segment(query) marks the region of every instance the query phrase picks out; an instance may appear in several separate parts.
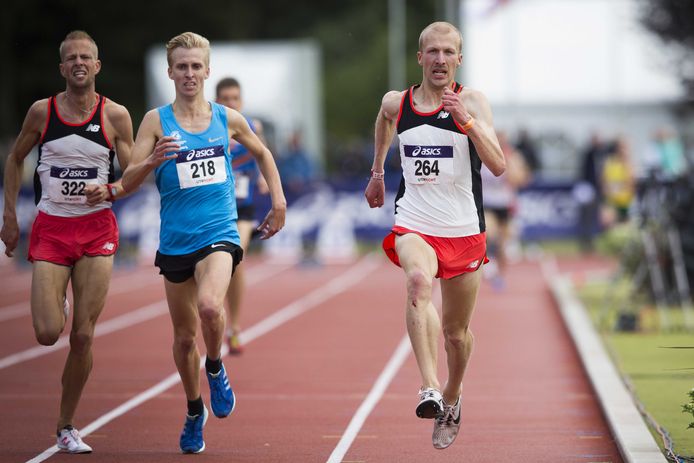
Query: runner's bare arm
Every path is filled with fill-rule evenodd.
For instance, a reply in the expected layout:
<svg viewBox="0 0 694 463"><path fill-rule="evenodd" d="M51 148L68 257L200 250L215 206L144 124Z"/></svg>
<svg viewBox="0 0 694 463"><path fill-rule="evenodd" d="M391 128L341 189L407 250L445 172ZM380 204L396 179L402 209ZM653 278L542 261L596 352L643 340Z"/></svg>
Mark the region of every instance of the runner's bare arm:
<svg viewBox="0 0 694 463"><path fill-rule="evenodd" d="M274 235L284 226L286 213L286 200L284 195L278 170L271 152L251 129L246 120L241 114L234 110L227 108L227 116L230 135L237 141L246 147L256 160L261 172L267 183L271 198L272 206L264 221L256 228L263 233L260 239L266 239Z"/></svg>
<svg viewBox="0 0 694 463"><path fill-rule="evenodd" d="M131 152L134 144L132 122L129 113L125 107L112 101L108 100L105 105L104 109L105 117L109 133L109 138L113 143L121 170L124 171L128 166L130 162ZM96 184L85 187L85 191L87 198L87 204L92 205L108 200L114 200L122 197L126 195L120 179L109 185L100 185Z"/></svg>
<svg viewBox="0 0 694 463"><path fill-rule="evenodd" d="M385 190L383 179L380 175L384 173L384 166L388 150L392 142L395 131L397 119L402 98L404 92L390 91L384 95L381 106L378 113L375 125L374 160L372 166L372 172L376 173L376 176L372 175L364 193L370 208L383 206L384 202Z"/></svg>
<svg viewBox="0 0 694 463"><path fill-rule="evenodd" d="M16 204L21 182L24 160L39 140L46 121L48 108L48 99L43 99L34 103L28 111L19 134L7 158L4 169L4 200L3 225L0 231L0 238L6 246L5 253L8 257L12 257L19 240L19 230L16 212Z"/></svg>
<svg viewBox="0 0 694 463"><path fill-rule="evenodd" d="M128 167L124 171L121 181L124 191L130 192L138 188L150 172L165 161L176 157L175 151L180 150L180 145L176 143L173 137L163 137L158 111L154 108L146 114L139 128Z"/></svg>
<svg viewBox="0 0 694 463"><path fill-rule="evenodd" d="M481 92L466 87L459 95L448 89L444 90L443 101L444 107L461 127L468 125L465 132L472 141L481 160L494 175L499 176L505 171L505 159L497 138L493 125L493 120L491 108L486 98Z"/></svg>
<svg viewBox="0 0 694 463"><path fill-rule="evenodd" d="M267 142L265 138L264 133L263 125L261 121L257 119L253 119L253 123L256 134L263 144L267 146ZM265 195L269 193L269 188L267 182L262 174L263 173L259 173L257 186L260 193Z"/></svg>

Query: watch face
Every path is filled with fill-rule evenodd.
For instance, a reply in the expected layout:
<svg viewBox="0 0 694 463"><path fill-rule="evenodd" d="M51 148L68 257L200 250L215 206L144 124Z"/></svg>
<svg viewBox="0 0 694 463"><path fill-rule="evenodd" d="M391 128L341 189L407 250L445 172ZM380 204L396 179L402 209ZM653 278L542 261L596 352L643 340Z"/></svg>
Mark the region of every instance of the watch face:
<svg viewBox="0 0 694 463"><path fill-rule="evenodd" d="M113 186L110 188L110 192L113 197L115 197L117 194L117 187Z"/></svg>

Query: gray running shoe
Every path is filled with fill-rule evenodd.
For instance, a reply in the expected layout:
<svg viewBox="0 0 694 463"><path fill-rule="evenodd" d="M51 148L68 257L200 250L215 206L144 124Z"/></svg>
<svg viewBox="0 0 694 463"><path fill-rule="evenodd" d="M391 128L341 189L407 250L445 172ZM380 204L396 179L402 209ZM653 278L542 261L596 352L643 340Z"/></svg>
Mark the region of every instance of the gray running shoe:
<svg viewBox="0 0 694 463"><path fill-rule="evenodd" d="M455 405L444 405L442 414L435 419L432 437L433 446L437 449L444 449L450 446L457 436L459 431L461 418L461 401L459 397Z"/></svg>

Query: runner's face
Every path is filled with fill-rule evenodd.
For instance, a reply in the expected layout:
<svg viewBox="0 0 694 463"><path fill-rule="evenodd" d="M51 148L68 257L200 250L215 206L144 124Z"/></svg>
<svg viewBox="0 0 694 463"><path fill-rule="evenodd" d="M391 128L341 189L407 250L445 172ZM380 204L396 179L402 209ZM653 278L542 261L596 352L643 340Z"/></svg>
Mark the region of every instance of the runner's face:
<svg viewBox="0 0 694 463"><path fill-rule="evenodd" d="M209 67L206 60L206 54L204 50L200 48L195 48L189 49L180 47L173 50L171 57L171 65L168 69L169 76L174 82L177 94L193 96L203 92L204 82L209 76Z"/></svg>
<svg viewBox="0 0 694 463"><path fill-rule="evenodd" d="M95 76L99 73L101 64L97 57L97 53L95 47L90 41L83 39L65 41L63 49L62 60L59 66L61 74L66 80L68 87L79 88L86 88L94 85L95 80Z"/></svg>
<svg viewBox="0 0 694 463"><path fill-rule="evenodd" d="M418 62L423 67L423 78L435 87L443 87L447 86L454 80L456 68L462 63L462 56L458 50L459 43L457 34L453 31L443 32L432 30L424 36L422 43L422 50L417 52Z"/></svg>
<svg viewBox="0 0 694 463"><path fill-rule="evenodd" d="M225 87L227 88L221 89L218 97L216 102L233 109L237 111L241 111L241 92L239 87Z"/></svg>

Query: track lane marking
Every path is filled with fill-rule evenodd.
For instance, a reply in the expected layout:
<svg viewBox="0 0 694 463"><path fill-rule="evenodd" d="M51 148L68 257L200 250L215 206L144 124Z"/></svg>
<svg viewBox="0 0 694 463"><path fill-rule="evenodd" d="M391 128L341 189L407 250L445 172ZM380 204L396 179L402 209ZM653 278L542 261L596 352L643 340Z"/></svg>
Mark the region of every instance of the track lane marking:
<svg viewBox="0 0 694 463"><path fill-rule="evenodd" d="M95 338L108 334L151 320L168 312L168 306L165 299L159 301L129 312L125 314L97 323L95 330L94 337ZM40 345L0 358L0 370L17 364L26 361L49 354L69 346L69 333L60 337L56 343L50 346L46 346ZM258 271L248 276L248 284L254 284L271 277L287 269L290 266L270 266L262 271Z"/></svg>
<svg viewBox="0 0 694 463"><path fill-rule="evenodd" d="M141 275L139 271L136 274L120 275L111 281L107 298L125 293L151 285L160 284L161 280L158 276L151 273L151 269L147 268L148 272L146 275ZM277 266L264 262L253 267L248 270L247 280L248 284L252 284L292 267L290 264ZM0 322L6 321L30 315L30 301L24 301L5 306L0 306Z"/></svg>
<svg viewBox="0 0 694 463"><path fill-rule="evenodd" d="M410 342L407 333L401 340L395 350L388 362L364 400L355 413L338 443L329 457L326 463L338 463L342 462L345 455L361 429L366 420L377 404L380 400L396 374L400 369L411 351Z"/></svg>
<svg viewBox="0 0 694 463"><path fill-rule="evenodd" d="M315 290L281 309L240 334L245 343L249 343L315 307L322 302L345 291L358 283L381 265L381 260L368 254L342 274L332 280L327 284ZM164 392L181 381L177 371L153 386L100 417L80 430L80 436L85 437L122 415ZM54 445L25 463L41 463L59 451L58 446ZM223 345L222 356L226 355L227 347ZM204 355L200 363L204 369Z"/></svg>

